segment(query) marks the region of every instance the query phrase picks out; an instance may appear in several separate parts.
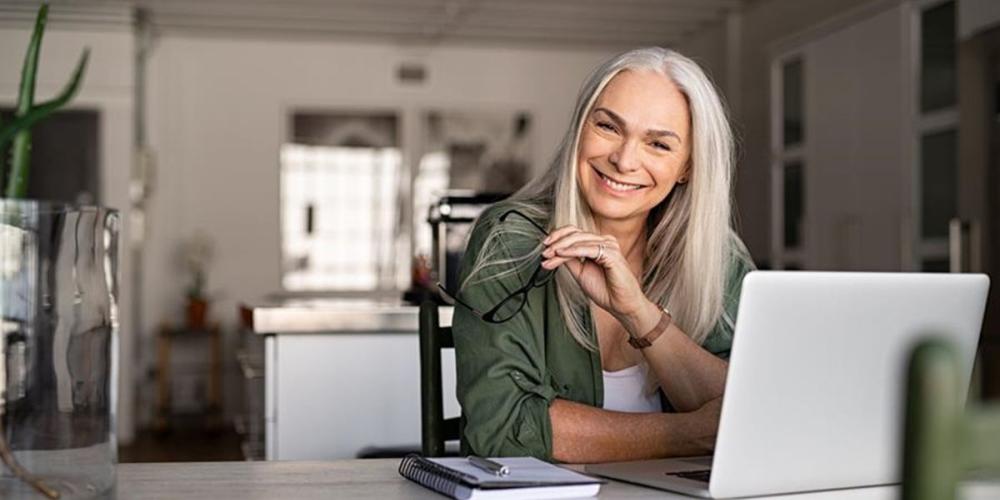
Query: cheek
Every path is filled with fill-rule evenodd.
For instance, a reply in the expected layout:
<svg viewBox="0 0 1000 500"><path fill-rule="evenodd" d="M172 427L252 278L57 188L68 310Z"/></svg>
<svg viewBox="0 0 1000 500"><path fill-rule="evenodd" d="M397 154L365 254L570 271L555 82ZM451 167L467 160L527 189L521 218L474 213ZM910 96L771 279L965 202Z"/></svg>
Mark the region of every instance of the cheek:
<svg viewBox="0 0 1000 500"><path fill-rule="evenodd" d="M601 139L597 138L590 134L585 134L581 137L578 149L578 158L581 162L581 163L600 154L600 148Z"/></svg>
<svg viewBox="0 0 1000 500"><path fill-rule="evenodd" d="M581 155L578 159L577 166L577 186L583 196L590 202L595 193L596 186L593 177L592 170L585 158Z"/></svg>
<svg viewBox="0 0 1000 500"><path fill-rule="evenodd" d="M589 186L591 179L590 173L591 169L589 162L600 155L600 139L592 137L588 137L585 133L581 138L577 152L577 171L578 181L584 186Z"/></svg>
<svg viewBox="0 0 1000 500"><path fill-rule="evenodd" d="M603 133L589 126L581 132L578 148L581 158L585 159L606 156L612 153L620 144L621 138L608 133Z"/></svg>

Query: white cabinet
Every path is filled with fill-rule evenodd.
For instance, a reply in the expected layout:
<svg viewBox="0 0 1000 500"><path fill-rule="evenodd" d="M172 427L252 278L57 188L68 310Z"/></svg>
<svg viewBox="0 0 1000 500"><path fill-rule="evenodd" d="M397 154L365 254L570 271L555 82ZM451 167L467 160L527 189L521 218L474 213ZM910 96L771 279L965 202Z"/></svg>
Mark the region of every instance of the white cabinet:
<svg viewBox="0 0 1000 500"><path fill-rule="evenodd" d="M265 434L266 456L267 460L321 460L353 458L364 448L410 446L415 452L420 446L420 380L416 306L407 309L412 316L398 331L357 331L336 329L336 321L330 321L326 331L269 333L265 335ZM455 370L453 349L442 352L442 370L445 417L457 416L460 412L455 393ZM443 321L450 322L450 311L442 310Z"/></svg>

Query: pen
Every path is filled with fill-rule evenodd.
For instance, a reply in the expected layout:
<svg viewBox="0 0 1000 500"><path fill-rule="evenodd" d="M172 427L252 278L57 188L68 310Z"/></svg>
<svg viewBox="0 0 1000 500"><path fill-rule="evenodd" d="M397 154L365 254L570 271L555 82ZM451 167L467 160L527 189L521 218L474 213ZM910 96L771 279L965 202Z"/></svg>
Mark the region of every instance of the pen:
<svg viewBox="0 0 1000 500"><path fill-rule="evenodd" d="M506 465L481 457L471 455L466 458L472 465L480 469L494 474L498 476L505 476L509 474L509 469Z"/></svg>

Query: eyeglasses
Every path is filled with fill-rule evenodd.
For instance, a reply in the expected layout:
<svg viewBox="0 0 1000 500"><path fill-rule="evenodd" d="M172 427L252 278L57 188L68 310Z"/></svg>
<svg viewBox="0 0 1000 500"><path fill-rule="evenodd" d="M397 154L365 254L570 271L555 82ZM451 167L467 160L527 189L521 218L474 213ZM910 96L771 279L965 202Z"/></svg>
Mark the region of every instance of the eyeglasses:
<svg viewBox="0 0 1000 500"><path fill-rule="evenodd" d="M555 274L554 270L545 270L540 263L525 284L514 291L499 303L487 311L483 312L458 298L456 293L450 293L439 281L437 285L442 294L448 299L468 309L484 321L495 324L506 322L516 316L523 308L527 301L528 292L537 287L541 287L548 283ZM527 221L545 236L548 237L548 232L534 221L522 213L516 210L509 210L501 215L499 219L500 223L504 223L509 216L515 215Z"/></svg>

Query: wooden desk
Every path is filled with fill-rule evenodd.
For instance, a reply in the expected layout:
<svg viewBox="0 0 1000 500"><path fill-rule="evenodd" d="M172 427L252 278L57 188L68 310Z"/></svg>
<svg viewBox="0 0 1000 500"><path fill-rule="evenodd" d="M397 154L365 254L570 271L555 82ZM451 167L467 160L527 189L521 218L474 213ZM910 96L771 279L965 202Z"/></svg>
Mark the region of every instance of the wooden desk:
<svg viewBox="0 0 1000 500"><path fill-rule="evenodd" d="M131 499L172 499L182 498L190 500L257 499L324 499L337 498L390 500L397 499L416 499L441 500L445 497L404 479L397 473L399 459L351 460L323 462L297 462L293 461L259 462L153 463L119 465L117 497ZM899 491L891 486L820 493L779 496L780 500L896 500ZM691 497L613 481L602 486L599 499L687 499ZM965 500L1000 499L1000 482L967 484L963 491Z"/></svg>

